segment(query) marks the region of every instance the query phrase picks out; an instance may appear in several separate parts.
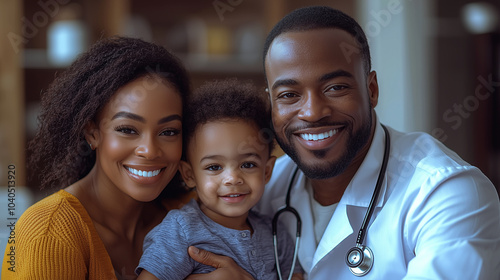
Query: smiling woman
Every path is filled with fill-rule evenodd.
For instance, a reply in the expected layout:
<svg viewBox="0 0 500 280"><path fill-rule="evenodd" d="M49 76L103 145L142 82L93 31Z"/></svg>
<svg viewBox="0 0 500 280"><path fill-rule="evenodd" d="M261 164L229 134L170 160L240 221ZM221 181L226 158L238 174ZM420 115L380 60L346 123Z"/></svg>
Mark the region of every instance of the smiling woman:
<svg viewBox="0 0 500 280"><path fill-rule="evenodd" d="M182 120L184 99L189 93L189 83L187 74L179 60L162 47L136 39L117 37L99 41L88 52L83 54L64 72L57 77L43 97L39 132L28 148L32 153L32 167L42 170L42 187L58 187L63 189L35 204L25 212L16 225L16 271L2 271L2 279L135 279L134 270L141 256L143 240L147 232L159 223L170 209L178 207L191 196L180 186L180 178L176 175L182 151Z"/></svg>
<svg viewBox="0 0 500 280"><path fill-rule="evenodd" d="M138 201L148 202L154 200L162 191L176 172L182 151L182 140L181 136L182 124L182 99L177 89L168 82L151 76L144 76L130 82L118 90L99 114L97 122L90 122L85 131L85 139L98 151L96 163L90 174L95 174L101 182L110 181L111 184L103 185L98 189L111 188L110 192L117 190L119 195L122 193ZM144 98L138 98L138 91L148 82L155 85L144 90ZM77 184L71 186L68 191L78 192Z"/></svg>

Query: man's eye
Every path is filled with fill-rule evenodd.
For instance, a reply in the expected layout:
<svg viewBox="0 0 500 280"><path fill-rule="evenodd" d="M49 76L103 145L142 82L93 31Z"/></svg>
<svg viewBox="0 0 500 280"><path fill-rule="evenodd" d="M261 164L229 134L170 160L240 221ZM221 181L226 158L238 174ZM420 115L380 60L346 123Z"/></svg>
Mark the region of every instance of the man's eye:
<svg viewBox="0 0 500 280"><path fill-rule="evenodd" d="M279 97L276 98L280 99L284 98L284 99L296 97L297 95L295 93L291 92L285 92L283 93L277 96Z"/></svg>
<svg viewBox="0 0 500 280"><path fill-rule="evenodd" d="M343 90L349 87L346 86L344 85L335 85L330 87L326 90L329 91L336 91Z"/></svg>

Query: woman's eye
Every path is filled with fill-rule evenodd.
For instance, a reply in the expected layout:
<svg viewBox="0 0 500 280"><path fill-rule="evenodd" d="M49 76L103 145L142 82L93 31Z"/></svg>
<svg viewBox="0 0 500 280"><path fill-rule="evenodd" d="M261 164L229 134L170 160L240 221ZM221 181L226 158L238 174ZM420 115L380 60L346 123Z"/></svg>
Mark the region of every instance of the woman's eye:
<svg viewBox="0 0 500 280"><path fill-rule="evenodd" d="M218 165L211 165L206 168L206 169L210 171L218 171L222 169L222 167Z"/></svg>
<svg viewBox="0 0 500 280"><path fill-rule="evenodd" d="M124 134L137 134L137 133L134 129L129 127L119 126L120 127L116 127L115 130L116 131L120 132Z"/></svg>
<svg viewBox="0 0 500 280"><path fill-rule="evenodd" d="M180 130L176 129L168 129L166 130L161 132L160 135L163 136L175 136L179 134L180 132Z"/></svg>
<svg viewBox="0 0 500 280"><path fill-rule="evenodd" d="M252 168L258 166L254 163L250 162L245 162L247 163L244 163L240 166L243 168Z"/></svg>

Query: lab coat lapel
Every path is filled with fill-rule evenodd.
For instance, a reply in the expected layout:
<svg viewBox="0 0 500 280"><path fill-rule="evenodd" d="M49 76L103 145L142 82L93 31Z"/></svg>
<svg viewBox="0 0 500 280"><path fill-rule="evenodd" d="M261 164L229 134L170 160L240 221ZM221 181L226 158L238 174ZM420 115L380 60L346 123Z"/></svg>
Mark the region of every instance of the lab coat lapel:
<svg viewBox="0 0 500 280"><path fill-rule="evenodd" d="M368 208L374 191L381 167L384 155L385 143L385 134L381 124L377 122L375 133L371 146L363 162L348 186L345 191L339 204L345 203L343 204L354 206ZM383 181L381 186L381 190L375 207L382 207L385 200L385 193L387 182L387 173L382 175L383 177ZM358 226L352 226L355 228Z"/></svg>
<svg viewBox="0 0 500 280"><path fill-rule="evenodd" d="M331 251L355 231L357 234L372 197L381 166L384 153L385 142L384 131L379 122L377 122L376 132L371 146L364 161L346 189L328 225L315 253L313 261L313 267L328 253ZM379 209L384 204L387 187L387 175L383 174L384 178L376 205L375 213L373 215L370 222L373 222ZM349 207L361 207L360 211L348 211Z"/></svg>
<svg viewBox="0 0 500 280"><path fill-rule="evenodd" d="M354 232L350 224L346 209L346 204L339 204L336 209L331 219L319 244L313 259L313 267L329 252L334 248L341 242L346 238Z"/></svg>
<svg viewBox="0 0 500 280"><path fill-rule="evenodd" d="M310 202L305 186L305 176L300 170L297 175L297 182L292 188L290 205L297 210L300 216L302 224L301 237L299 245L299 252L298 256L301 266L305 271L309 272L312 267L313 258L316 248L316 244L314 239L313 224L314 219L313 219ZM291 237L295 239L296 233L296 219L291 215L279 219L287 228ZM286 193L285 193L280 197L272 200L273 209L278 209L285 205Z"/></svg>

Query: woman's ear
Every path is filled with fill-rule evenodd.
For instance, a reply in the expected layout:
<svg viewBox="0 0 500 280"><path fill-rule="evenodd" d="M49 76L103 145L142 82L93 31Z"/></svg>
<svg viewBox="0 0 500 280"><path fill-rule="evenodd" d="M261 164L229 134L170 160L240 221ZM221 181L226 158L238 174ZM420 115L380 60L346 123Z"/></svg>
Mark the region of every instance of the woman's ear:
<svg viewBox="0 0 500 280"><path fill-rule="evenodd" d="M267 162L266 161L265 174L265 183L267 184L269 181L272 175L272 174L276 160L277 159L276 156L270 156Z"/></svg>
<svg viewBox="0 0 500 280"><path fill-rule="evenodd" d="M179 166L179 170L181 174L184 181L189 188L195 188L196 186L196 182L194 177L194 173L191 165L187 162L183 160L181 160Z"/></svg>
<svg viewBox="0 0 500 280"><path fill-rule="evenodd" d="M94 121L89 121L85 127L84 130L84 136L87 142L90 146L92 150L94 150L98 147L99 143L99 130L97 124L96 125Z"/></svg>

